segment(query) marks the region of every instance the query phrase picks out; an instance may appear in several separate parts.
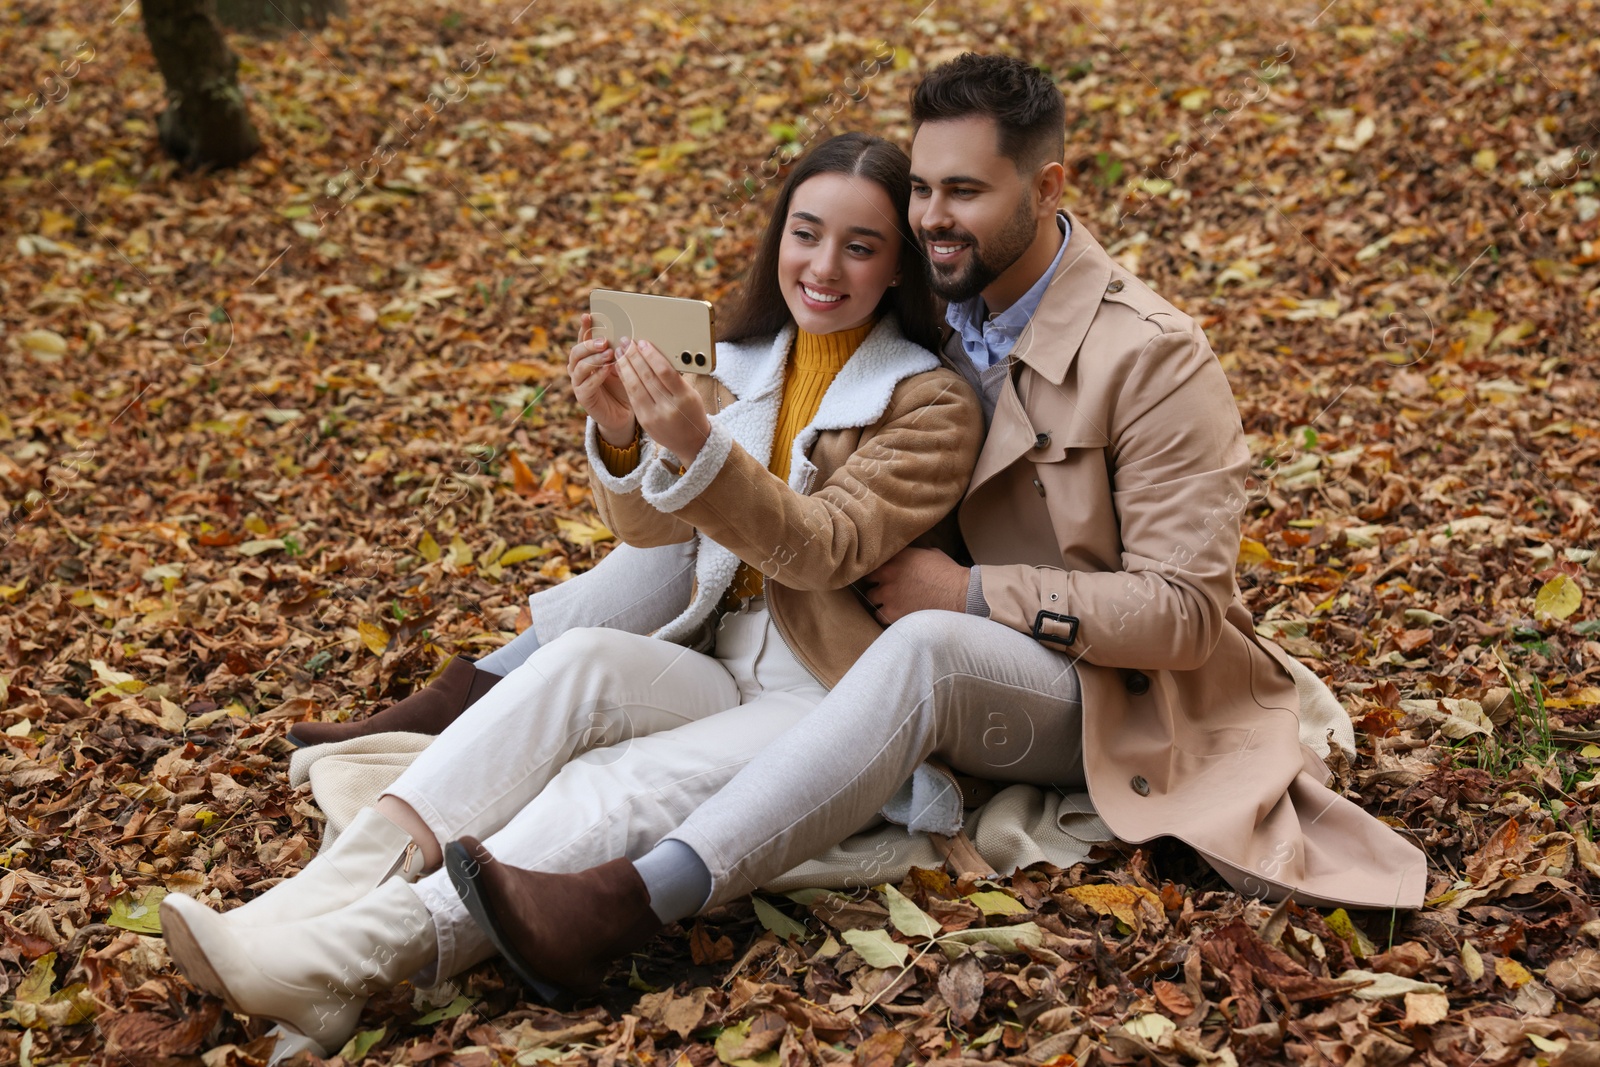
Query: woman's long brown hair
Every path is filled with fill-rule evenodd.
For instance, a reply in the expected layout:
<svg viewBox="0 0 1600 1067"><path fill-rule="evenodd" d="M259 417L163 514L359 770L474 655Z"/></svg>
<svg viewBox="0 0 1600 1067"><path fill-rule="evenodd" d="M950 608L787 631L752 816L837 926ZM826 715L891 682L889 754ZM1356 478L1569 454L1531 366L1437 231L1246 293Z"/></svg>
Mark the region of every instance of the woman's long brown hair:
<svg viewBox="0 0 1600 1067"><path fill-rule="evenodd" d="M834 173L863 177L884 188L895 210L894 226L901 239L900 285L887 288L874 314L895 313L904 337L937 353L939 349L938 321L919 246L908 230L907 215L910 196L909 159L901 148L885 139L852 131L823 141L800 159L783 183L749 272L730 313L719 317L718 340L733 342L774 335L794 321L780 287L778 272L779 251L795 188L817 174Z"/></svg>

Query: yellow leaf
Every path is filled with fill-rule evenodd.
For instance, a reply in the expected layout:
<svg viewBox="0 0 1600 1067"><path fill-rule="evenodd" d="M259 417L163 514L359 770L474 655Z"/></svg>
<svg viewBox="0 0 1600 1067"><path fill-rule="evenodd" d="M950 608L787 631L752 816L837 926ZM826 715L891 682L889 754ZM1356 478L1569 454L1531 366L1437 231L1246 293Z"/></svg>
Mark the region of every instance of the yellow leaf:
<svg viewBox="0 0 1600 1067"><path fill-rule="evenodd" d="M1494 964L1496 974L1508 988L1514 989L1526 984L1532 980L1532 976L1524 966L1514 960L1504 957L1495 959Z"/></svg>
<svg viewBox="0 0 1600 1067"><path fill-rule="evenodd" d="M1243 537L1240 544L1238 562L1240 566L1255 566L1275 562L1262 542L1247 537Z"/></svg>
<svg viewBox="0 0 1600 1067"><path fill-rule="evenodd" d="M1586 686L1574 691L1569 691L1561 696L1545 700L1545 707L1564 708L1589 707L1600 703L1600 687Z"/></svg>
<svg viewBox="0 0 1600 1067"><path fill-rule="evenodd" d="M553 549L529 544L523 544L512 547L499 557L498 562L501 566L508 566L528 560L542 557L549 554Z"/></svg>
<svg viewBox="0 0 1600 1067"><path fill-rule="evenodd" d="M1243 259L1236 259L1223 271L1217 277L1214 284L1219 289L1230 281L1245 283L1259 278L1261 268L1259 264Z"/></svg>
<svg viewBox="0 0 1600 1067"><path fill-rule="evenodd" d="M389 632L381 625L363 620L357 625L362 643L375 655L382 656L388 647L390 640Z"/></svg>
<svg viewBox="0 0 1600 1067"><path fill-rule="evenodd" d="M236 546L235 550L240 554L248 556L254 556L270 551L277 551L285 549L287 545L283 538L253 539Z"/></svg>
<svg viewBox="0 0 1600 1067"><path fill-rule="evenodd" d="M8 585L0 585L0 600L11 602L19 599L26 589L29 579L25 579L19 584L14 586Z"/></svg>
<svg viewBox="0 0 1600 1067"><path fill-rule="evenodd" d="M1586 758L1591 758L1600 757L1600 746L1590 744L1584 746L1580 751L1580 755Z"/></svg>
<svg viewBox="0 0 1600 1067"><path fill-rule="evenodd" d="M45 357L59 357L65 354L67 347L66 339L52 330L38 329L22 333L16 338L19 345L37 355Z"/></svg>
<svg viewBox="0 0 1600 1067"><path fill-rule="evenodd" d="M497 538L489 547L479 554L477 561L480 568L488 568L494 565L506 549L506 541L502 538Z"/></svg>
<svg viewBox="0 0 1600 1067"><path fill-rule="evenodd" d="M965 899L974 904L986 915L1021 914L1026 913L1027 908L1008 894L997 891L985 891L968 895Z"/></svg>
<svg viewBox="0 0 1600 1067"><path fill-rule="evenodd" d="M593 113L602 114L633 99L639 91L639 87L624 88L616 86L608 86L603 89L600 99L593 105Z"/></svg>
<svg viewBox="0 0 1600 1067"><path fill-rule="evenodd" d="M39 226L39 232L45 236L53 238L72 232L76 226L76 218L47 208L42 211Z"/></svg>
<svg viewBox="0 0 1600 1067"><path fill-rule="evenodd" d="M188 722L188 728L195 730L205 729L225 717L233 717L245 720L249 720L249 713L243 706L236 702L225 707L197 715Z"/></svg>
<svg viewBox="0 0 1600 1067"><path fill-rule="evenodd" d="M598 521L592 524L575 520L557 519L556 524L561 536L570 543L582 547L586 547L600 541L612 540L616 535Z"/></svg>
<svg viewBox="0 0 1600 1067"><path fill-rule="evenodd" d="M1200 109L1211 96L1210 90L1203 88L1196 88L1185 93L1177 99L1182 109L1192 111Z"/></svg>
<svg viewBox="0 0 1600 1067"><path fill-rule="evenodd" d="M456 535L452 538L450 549L453 565L466 567L472 563L473 555L469 547L460 536Z"/></svg>
<svg viewBox="0 0 1600 1067"><path fill-rule="evenodd" d="M1490 149L1483 149L1473 153L1472 164L1474 168L1486 174L1494 171L1498 163L1497 153Z"/></svg>
<svg viewBox="0 0 1600 1067"><path fill-rule="evenodd" d="M1582 603L1582 591L1577 582L1565 575L1558 575L1544 584L1536 594L1534 608L1536 613L1559 619L1564 619L1573 614Z"/></svg>
<svg viewBox="0 0 1600 1067"><path fill-rule="evenodd" d="M418 543L417 548L420 555L429 563L437 562L442 556L441 548L430 532L425 531Z"/></svg>
<svg viewBox="0 0 1600 1067"><path fill-rule="evenodd" d="M183 709L165 696L159 696L159 705L161 709L160 724L162 729L172 733L182 732L187 723L187 715Z"/></svg>
<svg viewBox="0 0 1600 1067"><path fill-rule="evenodd" d="M96 678L112 690L127 694L137 694L147 688L147 684L131 674L113 670L102 660L91 660L91 667Z"/></svg>
<svg viewBox="0 0 1600 1067"><path fill-rule="evenodd" d="M1377 947L1360 929L1354 926L1345 909L1339 908L1326 916L1325 922L1329 929L1347 943L1356 957L1361 958L1377 954Z"/></svg>
<svg viewBox="0 0 1600 1067"><path fill-rule="evenodd" d="M1141 903L1147 902L1150 906L1147 917L1165 916L1159 897L1148 889L1129 886L1096 884L1069 887L1066 892L1101 915L1111 915L1132 929L1140 929L1143 924L1139 913Z"/></svg>
<svg viewBox="0 0 1600 1067"><path fill-rule="evenodd" d="M1465 972L1472 981L1477 981L1483 977L1485 970L1481 955L1471 942L1463 940L1460 952L1461 961Z"/></svg>

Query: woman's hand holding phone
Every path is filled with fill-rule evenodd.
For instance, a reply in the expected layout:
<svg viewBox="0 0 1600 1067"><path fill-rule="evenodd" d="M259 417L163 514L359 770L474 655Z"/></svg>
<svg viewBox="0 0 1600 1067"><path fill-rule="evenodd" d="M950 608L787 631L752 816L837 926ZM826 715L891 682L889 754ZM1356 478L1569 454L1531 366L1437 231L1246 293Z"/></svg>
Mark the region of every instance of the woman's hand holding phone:
<svg viewBox="0 0 1600 1067"><path fill-rule="evenodd" d="M618 373L618 362L615 350L607 338L593 338L593 323L591 314L583 313L580 319L580 340L570 351L568 368L577 400L595 421L602 437L610 445L620 448L628 446L635 438L638 424L626 389Z"/></svg>
<svg viewBox="0 0 1600 1067"><path fill-rule="evenodd" d="M621 349L616 364L632 413L651 438L672 452L685 464L692 463L710 434L710 422L699 395L658 348L648 341L633 340Z"/></svg>

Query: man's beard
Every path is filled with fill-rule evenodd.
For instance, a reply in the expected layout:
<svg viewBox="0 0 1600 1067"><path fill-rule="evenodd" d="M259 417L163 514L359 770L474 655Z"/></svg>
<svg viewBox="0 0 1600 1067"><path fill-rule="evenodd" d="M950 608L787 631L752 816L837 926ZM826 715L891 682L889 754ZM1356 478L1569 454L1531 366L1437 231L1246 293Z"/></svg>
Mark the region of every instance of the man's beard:
<svg viewBox="0 0 1600 1067"><path fill-rule="evenodd" d="M937 235L919 228L919 235L923 248L930 287L940 296L954 304L975 298L1024 254L1036 236L1036 225L1029 196L1020 198L1015 212L1002 231L994 237L989 248L982 247L970 233L954 229L939 231ZM970 254L965 267L957 274L946 274L926 255L929 245L952 240L969 244Z"/></svg>

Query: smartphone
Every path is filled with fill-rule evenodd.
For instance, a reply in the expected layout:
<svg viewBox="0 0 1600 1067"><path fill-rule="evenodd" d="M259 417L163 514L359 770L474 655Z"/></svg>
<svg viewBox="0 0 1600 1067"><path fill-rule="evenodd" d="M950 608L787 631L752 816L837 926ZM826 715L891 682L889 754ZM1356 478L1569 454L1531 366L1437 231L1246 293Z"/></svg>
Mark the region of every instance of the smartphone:
<svg viewBox="0 0 1600 1067"><path fill-rule="evenodd" d="M599 289L590 293L590 312L593 318L592 336L605 338L615 345L620 337L647 339L664 353L677 369L685 373L710 374L715 368L714 308L708 301Z"/></svg>

